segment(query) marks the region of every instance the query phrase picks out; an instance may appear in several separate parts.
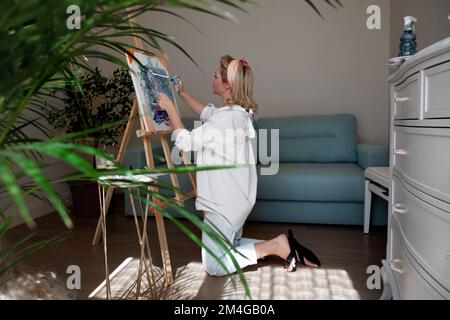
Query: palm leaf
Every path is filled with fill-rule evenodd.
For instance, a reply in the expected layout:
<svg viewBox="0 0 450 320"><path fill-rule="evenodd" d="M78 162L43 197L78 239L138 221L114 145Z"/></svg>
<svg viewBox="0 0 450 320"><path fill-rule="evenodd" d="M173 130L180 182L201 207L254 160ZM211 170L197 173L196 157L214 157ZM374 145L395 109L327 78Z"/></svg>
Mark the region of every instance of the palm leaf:
<svg viewBox="0 0 450 320"><path fill-rule="evenodd" d="M37 234L33 232L20 240L11 246L1 250L0 252L0 256L3 257L0 264L0 277L19 263L28 257L37 252L43 249L60 242L64 241L68 237L64 236L56 236L47 240L37 242L26 247L17 252L16 252L19 246L30 240ZM13 255L13 258L5 259L12 255Z"/></svg>
<svg viewBox="0 0 450 320"><path fill-rule="evenodd" d="M72 228L73 224L62 201L47 179L44 175L40 167L26 157L19 153L11 152L3 152L4 155L15 162L24 172L27 175L33 178L37 186L40 190L44 191L51 203L57 211L60 216L68 228Z"/></svg>
<svg viewBox="0 0 450 320"><path fill-rule="evenodd" d="M8 165L4 162L0 160L0 181L5 188L8 192L15 202L24 221L29 227L35 227L35 224L33 220L25 203L24 197L23 193L16 180L16 178L13 172Z"/></svg>

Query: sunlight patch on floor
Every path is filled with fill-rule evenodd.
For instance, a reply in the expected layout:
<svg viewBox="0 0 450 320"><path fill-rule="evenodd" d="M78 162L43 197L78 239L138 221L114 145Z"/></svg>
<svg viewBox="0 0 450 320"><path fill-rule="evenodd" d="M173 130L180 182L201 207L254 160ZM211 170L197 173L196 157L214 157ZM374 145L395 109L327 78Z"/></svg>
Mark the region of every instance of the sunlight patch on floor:
<svg viewBox="0 0 450 320"><path fill-rule="evenodd" d="M252 299L265 300L358 300L360 297L346 270L319 268L321 269L299 268L295 273L288 273L281 266L260 266L256 271L248 271L244 273L251 291ZM233 288L232 279L227 277L217 278L209 277L204 271L201 263L192 262L176 270L174 283L169 287L165 281L161 267L153 267L154 277L157 284L157 298L166 300L217 299L245 299L244 289L237 274L232 276L238 286ZM111 286L113 299L135 299L135 283L139 261L135 258L128 258L117 268L111 274ZM103 283L91 293L90 298L97 299L106 299L106 291ZM141 291L144 295L139 299L154 299L148 287L147 277L144 275Z"/></svg>
<svg viewBox="0 0 450 320"><path fill-rule="evenodd" d="M249 285L253 299L268 300L360 300L359 292L353 287L353 283L345 270L320 268L320 269L299 268L296 272L289 273L279 266L263 266L254 271L244 273ZM233 287L231 279L228 279L223 292L221 299L242 299L244 296L244 289L240 283L236 291ZM238 281L238 277L234 274L235 281Z"/></svg>
<svg viewBox="0 0 450 320"><path fill-rule="evenodd" d="M174 283L169 286L166 282L164 276L163 269L157 266L153 266L154 277L156 285L156 297L160 300L192 300L197 296L198 290L202 285L207 275L203 271L202 263L191 263L177 269L174 276ZM112 299L136 299L136 287L137 271L139 267L139 258L127 258L122 264L111 273L110 280L111 285ZM147 276L144 274L141 285L141 294L139 299L154 299L150 290ZM106 293L105 280L89 295L89 298L96 299L106 299Z"/></svg>

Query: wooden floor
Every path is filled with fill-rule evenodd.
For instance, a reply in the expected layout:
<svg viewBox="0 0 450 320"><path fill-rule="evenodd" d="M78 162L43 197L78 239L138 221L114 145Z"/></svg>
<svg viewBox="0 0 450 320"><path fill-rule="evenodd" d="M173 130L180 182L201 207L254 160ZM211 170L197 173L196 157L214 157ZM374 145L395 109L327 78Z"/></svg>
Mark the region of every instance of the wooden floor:
<svg viewBox="0 0 450 320"><path fill-rule="evenodd" d="M248 222L244 230L244 236L257 239L269 239L291 228L304 245L313 249L322 260L322 269L333 269L344 270L361 299L378 299L382 290L369 290L366 285L367 277L366 270L369 265L380 265L385 256L386 244L386 228L374 228L370 235L364 235L361 227L261 223ZM77 299L85 299L104 279L104 265L102 245L92 247L91 243L97 219L74 219L74 229L69 232L69 238L62 242L35 254L26 260L26 264L35 270L54 271L63 279L67 277L66 270L69 265L78 265L81 269L81 290L77 290ZM113 271L125 258L138 255L137 237L133 220L123 215L123 201L119 198L113 211L108 217L108 238L110 266ZM175 270L193 262L201 262L200 249L174 225L169 221L165 221L173 269ZM58 214L50 214L37 220L39 230L36 240L41 240L67 232ZM204 282L194 299L219 299L221 295L215 295L224 284L223 279L206 276ZM156 226L152 218L149 228L154 264L161 266L158 244L156 240ZM11 240L18 239L30 232L23 224L8 233ZM276 257L265 259L259 266L271 265L276 268L282 268L281 261Z"/></svg>

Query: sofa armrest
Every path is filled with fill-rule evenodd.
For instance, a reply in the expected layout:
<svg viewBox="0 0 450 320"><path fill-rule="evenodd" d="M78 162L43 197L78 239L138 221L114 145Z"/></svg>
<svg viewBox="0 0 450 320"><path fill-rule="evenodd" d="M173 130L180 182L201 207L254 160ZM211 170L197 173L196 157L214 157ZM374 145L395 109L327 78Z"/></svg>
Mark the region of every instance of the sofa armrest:
<svg viewBox="0 0 450 320"><path fill-rule="evenodd" d="M369 167L385 167L389 166L389 152L388 148L384 147L366 144L358 144L357 148L357 152L358 164L364 171Z"/></svg>

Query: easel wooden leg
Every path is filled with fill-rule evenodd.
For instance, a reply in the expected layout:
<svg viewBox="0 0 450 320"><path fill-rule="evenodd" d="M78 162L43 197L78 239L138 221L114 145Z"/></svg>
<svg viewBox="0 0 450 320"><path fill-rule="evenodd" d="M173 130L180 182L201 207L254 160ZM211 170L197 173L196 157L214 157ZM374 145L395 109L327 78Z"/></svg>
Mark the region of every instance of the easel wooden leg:
<svg viewBox="0 0 450 320"><path fill-rule="evenodd" d="M168 169L173 169L174 167L174 163L173 165L170 149L167 138L168 138L167 134L160 134L160 141L163 148L164 153L167 164ZM176 174L174 173L169 173L173 187L179 190L180 186L178 178ZM182 195L177 191L175 191L175 197L178 201L182 202Z"/></svg>
<svg viewBox="0 0 450 320"><path fill-rule="evenodd" d="M160 246L163 264L166 280L169 285L173 284L173 275L172 271L169 251L168 247L166 234L164 221L163 217L160 213L156 211L155 214L155 218L157 225L157 229Z"/></svg>
<svg viewBox="0 0 450 320"><path fill-rule="evenodd" d="M152 211L155 216L156 223L161 252L162 259L166 280L168 284L173 284L173 275L172 271L169 251L168 247L164 221L163 217L157 210L153 208ZM146 136L143 138L144 142L144 146L147 164L148 168L154 168L154 162L153 151L151 145L151 141L149 137ZM157 192L159 191L157 187L151 187L151 192ZM152 197L152 201L157 204L158 202L156 198Z"/></svg>

